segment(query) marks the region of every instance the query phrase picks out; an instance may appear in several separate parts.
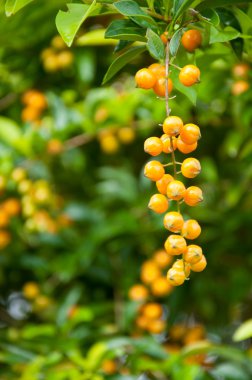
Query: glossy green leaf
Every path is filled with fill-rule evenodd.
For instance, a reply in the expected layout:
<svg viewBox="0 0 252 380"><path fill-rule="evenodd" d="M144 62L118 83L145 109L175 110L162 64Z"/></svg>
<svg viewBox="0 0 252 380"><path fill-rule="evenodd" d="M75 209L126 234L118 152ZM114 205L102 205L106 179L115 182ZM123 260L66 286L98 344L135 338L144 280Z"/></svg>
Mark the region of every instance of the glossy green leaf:
<svg viewBox="0 0 252 380"><path fill-rule="evenodd" d="M178 18L184 11L190 7L190 5L195 1L193 0L174 0L173 7L173 14L174 12L173 19L174 24L175 22Z"/></svg>
<svg viewBox="0 0 252 380"><path fill-rule="evenodd" d="M82 36L76 40L76 45L79 46L98 46L111 45L115 45L117 44L117 40L111 38L109 39L105 39L105 34L106 30L104 29L96 29L94 30L89 31L91 32L86 33Z"/></svg>
<svg viewBox="0 0 252 380"><path fill-rule="evenodd" d="M138 47L133 47L129 49L128 50L113 61L105 75L103 81L103 85L107 82L119 71L128 63L132 60L137 56L146 50L146 46L136 46Z"/></svg>
<svg viewBox="0 0 252 380"><path fill-rule="evenodd" d="M30 325L26 326L22 332L22 337L25 339L33 339L38 337L39 336L52 336L55 334L56 330L56 326L54 325L44 324L44 325L37 326L39 325Z"/></svg>
<svg viewBox="0 0 252 380"><path fill-rule="evenodd" d="M124 0L114 3L114 5L118 11L118 12L134 21L137 24L144 28L153 27L157 28L156 22L153 19L153 18L143 11L135 1L129 0Z"/></svg>
<svg viewBox="0 0 252 380"><path fill-rule="evenodd" d="M130 41L142 41L142 42L146 41L146 38L144 34L144 30L142 28L136 27L136 26L133 22L126 20L114 20L108 27L105 33L105 38L110 38L123 40Z"/></svg>
<svg viewBox="0 0 252 380"><path fill-rule="evenodd" d="M170 52L172 56L176 56L178 50L180 45L181 38L182 32L183 34L183 29L178 29L174 34L170 41L169 48L170 48Z"/></svg>
<svg viewBox="0 0 252 380"><path fill-rule="evenodd" d="M233 340L237 342L240 341L248 339L252 337L252 319L249 319L238 327L238 328L235 332L233 336Z"/></svg>
<svg viewBox="0 0 252 380"><path fill-rule="evenodd" d="M147 44L146 46L149 52L152 57L158 60L160 60L164 59L165 54L165 50L164 45L162 41L158 35L150 29L148 29L146 34L147 40Z"/></svg>
<svg viewBox="0 0 252 380"><path fill-rule="evenodd" d="M59 11L56 17L56 26L61 36L67 45L71 46L75 36L80 27L87 17L91 15L93 11L95 11L97 6L96 5L96 0L93 0L92 5L78 4L67 4L68 11Z"/></svg>
<svg viewBox="0 0 252 380"><path fill-rule="evenodd" d="M30 153L30 150L29 139L22 134L21 130L15 122L5 117L0 116L0 139L8 145L13 147L14 148L18 151L23 153L26 154Z"/></svg>
<svg viewBox="0 0 252 380"><path fill-rule="evenodd" d="M231 27L227 27L223 30L221 31L212 26L210 32L210 44L212 43L223 42L227 42L234 39L238 38L240 36L240 32L235 29Z"/></svg>
<svg viewBox="0 0 252 380"><path fill-rule="evenodd" d="M200 20L201 19L203 18L204 21L209 23L215 26L218 26L220 22L220 19L218 14L214 9L208 8L203 10L202 10L199 15Z"/></svg>
<svg viewBox="0 0 252 380"><path fill-rule="evenodd" d="M223 7L229 5L235 5L240 3L244 3L244 0L206 0L202 2L201 3L197 8L199 9L214 8L219 7ZM252 0L248 0L247 3L252 2Z"/></svg>
<svg viewBox="0 0 252 380"><path fill-rule="evenodd" d="M5 12L7 17L8 17L14 14L24 7L28 4L32 2L34 0L7 0L5 6Z"/></svg>

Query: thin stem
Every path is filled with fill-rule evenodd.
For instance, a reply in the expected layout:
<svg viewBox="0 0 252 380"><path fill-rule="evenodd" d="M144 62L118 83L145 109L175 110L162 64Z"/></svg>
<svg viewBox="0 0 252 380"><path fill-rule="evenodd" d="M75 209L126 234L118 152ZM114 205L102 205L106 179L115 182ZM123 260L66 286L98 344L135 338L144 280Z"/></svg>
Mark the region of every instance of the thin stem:
<svg viewBox="0 0 252 380"><path fill-rule="evenodd" d="M179 66L170 62L170 66L172 66L179 70L183 69Z"/></svg>

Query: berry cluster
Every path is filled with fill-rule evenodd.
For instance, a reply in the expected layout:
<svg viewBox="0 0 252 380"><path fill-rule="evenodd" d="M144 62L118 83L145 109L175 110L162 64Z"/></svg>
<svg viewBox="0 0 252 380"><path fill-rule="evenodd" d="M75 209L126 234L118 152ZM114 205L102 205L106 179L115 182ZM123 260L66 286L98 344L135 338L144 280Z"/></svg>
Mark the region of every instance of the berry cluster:
<svg viewBox="0 0 252 380"><path fill-rule="evenodd" d="M71 51L67 47L65 43L62 38L58 35L57 35L52 39L51 44L51 46L47 48L42 51L41 56L42 61L45 71L50 72L54 72L66 69L67 68L72 65L74 58L74 57Z"/></svg>
<svg viewBox="0 0 252 380"><path fill-rule="evenodd" d="M235 80L232 85L231 91L234 96L238 96L247 91L250 87L250 83L248 82L249 76L250 66L246 63L241 63L243 62L236 64L233 68L232 73Z"/></svg>
<svg viewBox="0 0 252 380"><path fill-rule="evenodd" d="M25 106L22 111L21 116L22 121L32 123L35 125L40 125L40 119L41 115L43 112L47 107L47 102L45 97L44 94L39 91L34 89L30 89L23 94L22 98L22 102Z"/></svg>
<svg viewBox="0 0 252 380"><path fill-rule="evenodd" d="M175 156L175 150L177 149L182 153L187 154L193 152L196 148L201 135L199 127L193 123L184 124L183 120L177 116L170 116L169 101L169 96L172 89L172 83L169 77L169 41L167 36L165 65L154 64L137 72L135 78L137 86L146 89L153 88L154 92L159 96L164 96L166 101L166 117L162 124L163 130L163 134L159 137L151 137L146 140L144 144L144 151L154 157L163 153L171 155L171 162L164 164L156 160L149 161L145 166L144 171L144 175L152 181L156 182L158 192L151 197L148 207L153 211L157 213L166 213L163 220L165 228L172 233L167 239L165 243L165 249L167 253L172 256L177 256L182 255L181 259L177 260L169 270L167 274L167 278L170 285L177 286L182 284L189 276L191 270L198 272L202 271L206 266L206 260L201 248L197 245L188 245L186 241L195 239L201 234L201 228L196 220L190 219L185 221L180 211L180 204L183 202L189 206L195 206L203 200L202 190L196 186L190 186L186 188L183 182L177 179L177 175L181 173L183 177L191 179L197 176L201 170L200 162L195 157L190 157L183 160L183 162L177 162ZM191 86L199 82L200 74L200 70L195 65L187 65L180 69L179 79L182 84L186 86ZM187 35L196 34L191 31L187 31L182 38L182 43L187 50L192 51L201 44L201 39L188 39ZM167 211L170 207L170 203L177 203L177 211ZM156 85L160 83L160 78L162 78L162 91L157 91ZM166 167L173 166L173 174L166 173ZM177 172L178 164L181 170ZM186 41L190 41L190 44L186 45ZM197 36L199 32L195 31Z"/></svg>

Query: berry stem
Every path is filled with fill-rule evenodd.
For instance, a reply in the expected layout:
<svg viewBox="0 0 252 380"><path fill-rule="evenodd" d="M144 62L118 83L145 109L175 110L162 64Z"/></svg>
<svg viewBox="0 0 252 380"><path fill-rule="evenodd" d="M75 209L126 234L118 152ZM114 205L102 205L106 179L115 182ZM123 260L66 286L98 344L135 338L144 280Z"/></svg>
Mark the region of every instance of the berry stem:
<svg viewBox="0 0 252 380"><path fill-rule="evenodd" d="M170 65L174 67L179 70L183 69L177 65L170 62Z"/></svg>

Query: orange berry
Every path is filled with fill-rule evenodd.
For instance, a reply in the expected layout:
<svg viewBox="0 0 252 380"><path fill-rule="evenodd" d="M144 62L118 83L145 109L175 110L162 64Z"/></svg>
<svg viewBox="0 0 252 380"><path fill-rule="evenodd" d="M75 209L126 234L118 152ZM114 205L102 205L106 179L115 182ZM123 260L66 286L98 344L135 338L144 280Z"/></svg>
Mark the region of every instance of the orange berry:
<svg viewBox="0 0 252 380"><path fill-rule="evenodd" d="M134 129L131 127L123 127L119 128L119 129L117 133L119 141L124 144L129 144L133 142L135 138L136 134Z"/></svg>
<svg viewBox="0 0 252 380"><path fill-rule="evenodd" d="M59 68L65 68L71 65L73 61L73 55L71 51L66 50L61 52L60 52L57 57Z"/></svg>
<svg viewBox="0 0 252 380"><path fill-rule="evenodd" d="M163 165L158 161L152 160L154 161L149 161L145 166L144 171L144 175L148 178L153 181L157 181L161 179L165 173L165 171Z"/></svg>
<svg viewBox="0 0 252 380"><path fill-rule="evenodd" d="M115 361L113 360L112 360L106 359L108 360L104 360L102 364L102 370L105 374L110 375L115 374L117 371L117 366Z"/></svg>
<svg viewBox="0 0 252 380"><path fill-rule="evenodd" d="M153 156L156 156L163 152L163 144L161 139L157 137L150 137L146 139L144 143L144 151L149 154Z"/></svg>
<svg viewBox="0 0 252 380"><path fill-rule="evenodd" d="M200 72L199 68L194 65L186 65L180 70L179 77L180 82L185 86L191 86L195 84L195 83L199 83L200 79Z"/></svg>
<svg viewBox="0 0 252 380"><path fill-rule="evenodd" d="M158 278L152 282L151 287L151 291L154 296L161 297L170 294L173 289L171 285L168 282L166 277L160 277Z"/></svg>
<svg viewBox="0 0 252 380"><path fill-rule="evenodd" d="M200 172L201 171L201 167L200 163L197 159L193 158L188 158L184 160L181 166L181 171L184 177L189 178L193 178L197 176Z"/></svg>
<svg viewBox="0 0 252 380"><path fill-rule="evenodd" d="M177 146L177 141L176 137L173 136L171 137L167 135L165 134L163 134L160 138L163 144L163 152L166 153L171 153L171 152L176 150ZM171 143L171 139L172 138L172 145Z"/></svg>
<svg viewBox="0 0 252 380"><path fill-rule="evenodd" d="M165 329L166 325L165 321L157 319L150 322L149 323L147 327L147 329L150 333L154 334L158 334L162 333Z"/></svg>
<svg viewBox="0 0 252 380"><path fill-rule="evenodd" d="M178 235L171 235L166 239L165 244L165 249L167 253L173 256L182 254L186 252L187 247L185 239L182 236Z"/></svg>
<svg viewBox="0 0 252 380"><path fill-rule="evenodd" d="M172 200L181 200L183 197L186 189L184 185L181 181L176 180L172 180L174 181L169 182L167 186L167 197Z"/></svg>
<svg viewBox="0 0 252 380"><path fill-rule="evenodd" d="M160 38L164 44L167 44L168 40L168 33L166 30L165 32L161 34Z"/></svg>
<svg viewBox="0 0 252 380"><path fill-rule="evenodd" d="M191 186L186 189L183 196L184 197L184 201L187 205L191 206L195 206L199 204L199 203L203 201L203 196L202 191L199 187L195 186Z"/></svg>
<svg viewBox="0 0 252 380"><path fill-rule="evenodd" d="M167 272L167 278L169 282L172 286L178 286L183 284L186 278L184 271L179 270L172 268Z"/></svg>
<svg viewBox="0 0 252 380"><path fill-rule="evenodd" d="M190 123L189 124L185 124L182 128L180 134L180 138L184 143L189 145L194 144L200 139L201 135L199 127L197 125Z"/></svg>
<svg viewBox="0 0 252 380"><path fill-rule="evenodd" d="M144 285L140 284L136 284L130 288L128 294L130 299L134 301L143 301L147 298L149 293L147 288Z"/></svg>
<svg viewBox="0 0 252 380"><path fill-rule="evenodd" d="M172 268L184 272L186 278L188 278L190 274L190 264L186 262L182 259L178 259L180 260L176 260L173 265Z"/></svg>
<svg viewBox="0 0 252 380"><path fill-rule="evenodd" d="M169 77L167 82L165 78L165 77L161 77L163 78L158 78L154 86L153 85L153 90L157 96L161 97L165 97L166 95L166 86L168 86L168 95L172 92L173 86L172 80Z"/></svg>
<svg viewBox="0 0 252 380"><path fill-rule="evenodd" d="M192 151L196 150L197 146L197 142L196 142L193 144L185 144L181 139L179 135L178 138L176 140L176 144L179 151L185 154L191 153Z"/></svg>
<svg viewBox="0 0 252 380"><path fill-rule="evenodd" d="M174 180L174 178L169 174L164 174L162 178L160 180L156 181L156 186L157 188L160 193L166 195L167 193L167 187L168 183Z"/></svg>
<svg viewBox="0 0 252 380"><path fill-rule="evenodd" d="M1 209L0 210L0 228L2 227L6 227L9 223L9 216L6 211L7 210Z"/></svg>
<svg viewBox="0 0 252 380"><path fill-rule="evenodd" d="M173 211L165 214L164 219L164 227L170 231L176 233L181 231L184 221L182 215L178 212Z"/></svg>
<svg viewBox="0 0 252 380"><path fill-rule="evenodd" d="M244 63L239 63L234 66L232 71L235 78L241 78L246 79L248 75L249 69L250 71L250 66L248 64Z"/></svg>
<svg viewBox="0 0 252 380"><path fill-rule="evenodd" d="M187 331L183 340L183 343L186 345L199 341L203 339L204 339L206 331L205 330L204 326L200 325L195 325L192 327L190 327Z"/></svg>
<svg viewBox="0 0 252 380"><path fill-rule="evenodd" d="M175 136L179 134L182 127L183 127L183 123L182 119L176 116L169 116L164 120L163 127L163 132L169 136Z"/></svg>
<svg viewBox="0 0 252 380"><path fill-rule="evenodd" d="M173 258L172 256L168 255L166 251L163 249L159 249L161 250L156 251L153 256L153 259L158 266L158 267L162 269L165 268L172 262Z"/></svg>
<svg viewBox="0 0 252 380"><path fill-rule="evenodd" d="M22 102L27 105L33 108L40 110L42 110L47 107L47 102L45 96L40 92L36 90L29 90L23 94L22 98Z"/></svg>
<svg viewBox="0 0 252 380"><path fill-rule="evenodd" d="M248 90L250 86L248 82L245 80L239 80L233 83L231 91L234 96L236 96L240 95Z"/></svg>
<svg viewBox="0 0 252 380"><path fill-rule="evenodd" d="M207 265L207 263L206 259L204 255L202 255L201 260L194 264L190 264L191 268L192 271L196 272L200 272L204 270Z"/></svg>
<svg viewBox="0 0 252 380"><path fill-rule="evenodd" d="M187 250L184 255L184 260L187 262L191 264L195 264L201 260L203 253L202 255L202 250L200 246L196 245L189 245L187 248Z"/></svg>
<svg viewBox="0 0 252 380"><path fill-rule="evenodd" d="M138 87L144 89L152 89L156 82L156 78L152 71L146 68L145 68L138 70L135 76L135 80Z"/></svg>
<svg viewBox="0 0 252 380"><path fill-rule="evenodd" d="M20 214L19 213L21 209L20 203L18 199L12 198L10 198L5 201L4 200L3 207L4 211L10 216L14 216L18 214Z"/></svg>
<svg viewBox="0 0 252 380"><path fill-rule="evenodd" d="M183 225L182 230L181 232L183 237L190 240L196 239L201 233L201 228L197 221L192 219L188 219L190 220L185 221Z"/></svg>
<svg viewBox="0 0 252 380"><path fill-rule="evenodd" d="M146 304L142 307L142 314L146 317L150 319L157 319L161 317L163 313L163 311L162 306L158 303L151 302Z"/></svg>
<svg viewBox="0 0 252 380"><path fill-rule="evenodd" d="M158 63L155 63L151 65L148 68L155 76L157 79L162 78L166 76L166 71L165 66Z"/></svg>
<svg viewBox="0 0 252 380"><path fill-rule="evenodd" d="M183 35L181 39L181 42L184 47L187 51L192 52L201 45L202 39L201 33L197 30L189 29L191 30L187 30Z"/></svg>
<svg viewBox="0 0 252 380"><path fill-rule="evenodd" d="M148 206L151 210L157 213L162 213L166 212L169 206L169 202L166 196L162 194L154 194L150 199Z"/></svg>
<svg viewBox="0 0 252 380"><path fill-rule="evenodd" d="M38 286L37 283L33 282L27 282L23 287L23 292L24 296L28 299L33 299L37 297L39 295L40 291Z"/></svg>
<svg viewBox="0 0 252 380"><path fill-rule="evenodd" d="M32 122L36 121L39 117L41 112L40 109L36 108L33 107L29 105L23 109L21 113L21 117L22 121L27 122Z"/></svg>
<svg viewBox="0 0 252 380"><path fill-rule="evenodd" d="M144 262L141 268L140 277L143 283L148 284L152 283L155 279L161 276L161 272L160 269L156 263L157 262L151 261L153 260L149 260L145 262Z"/></svg>
<svg viewBox="0 0 252 380"><path fill-rule="evenodd" d="M52 139L48 141L47 146L47 152L52 155L56 155L61 153L63 150L64 149L63 144L59 139Z"/></svg>
<svg viewBox="0 0 252 380"><path fill-rule="evenodd" d="M139 315L136 320L136 325L141 329L146 330L148 326L150 321L147 317L143 315Z"/></svg>
<svg viewBox="0 0 252 380"><path fill-rule="evenodd" d="M9 232L8 231L0 230L0 249L2 249L6 247L10 242L11 240L11 236Z"/></svg>

